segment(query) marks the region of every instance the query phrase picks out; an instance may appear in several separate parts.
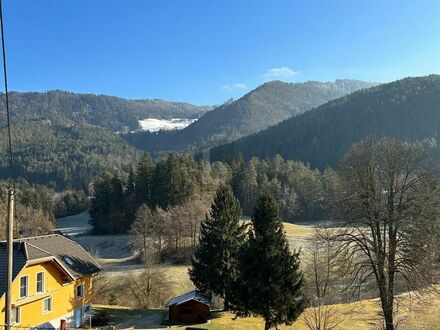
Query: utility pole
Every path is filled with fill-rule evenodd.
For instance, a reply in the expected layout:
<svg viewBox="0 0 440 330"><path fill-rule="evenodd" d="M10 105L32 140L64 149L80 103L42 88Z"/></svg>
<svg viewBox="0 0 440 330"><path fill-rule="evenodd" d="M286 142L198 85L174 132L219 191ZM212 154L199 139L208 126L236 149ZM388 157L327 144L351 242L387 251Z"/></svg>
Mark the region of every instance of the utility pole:
<svg viewBox="0 0 440 330"><path fill-rule="evenodd" d="M14 189L10 189L8 192L8 204L7 227L7 239L6 252L7 256L6 273L6 286L5 309L5 330L11 330L12 303L12 297L11 292L13 265L13 230L14 208Z"/></svg>
<svg viewBox="0 0 440 330"><path fill-rule="evenodd" d="M7 121L8 135L9 157L10 177L12 181L12 188L9 189L8 194L8 203L7 226L6 263L6 286L5 309L5 326L6 330L10 330L11 326L12 308L12 301L11 290L13 271L13 233L14 209L15 187L15 182L12 141L9 104L7 77L6 52L5 45L3 11L2 0L0 0L0 21L1 43L2 48L3 70L5 93L5 104Z"/></svg>

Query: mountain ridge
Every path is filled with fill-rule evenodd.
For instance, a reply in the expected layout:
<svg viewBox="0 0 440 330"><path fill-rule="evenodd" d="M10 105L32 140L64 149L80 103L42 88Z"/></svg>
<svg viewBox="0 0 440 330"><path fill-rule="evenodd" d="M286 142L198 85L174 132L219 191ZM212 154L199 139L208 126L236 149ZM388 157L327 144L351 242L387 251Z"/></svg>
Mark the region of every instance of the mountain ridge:
<svg viewBox="0 0 440 330"><path fill-rule="evenodd" d="M392 136L412 140L425 140L435 144L440 132L440 75L430 75L421 77L411 77L357 91L353 93L331 101L303 114L286 120L265 130L228 144L212 148L210 154L212 160L223 160L233 158L241 155L245 160L254 157L271 158L277 153L287 159L292 159L310 163L311 165L322 169L328 166L335 166L343 154L354 143L368 136Z"/></svg>
<svg viewBox="0 0 440 330"><path fill-rule="evenodd" d="M114 132L135 130L139 128L138 120L147 118L168 119L177 117L196 118L213 108L209 106L196 106L188 103L167 101L156 99L147 99L131 100L109 95L99 95L88 93L77 93L59 90L51 90L46 92L10 92L9 96L12 122L24 121L49 120L69 125L86 123L101 127ZM4 104L0 104L0 114L5 114Z"/></svg>
<svg viewBox="0 0 440 330"><path fill-rule="evenodd" d="M180 131L169 132L128 134L124 137L133 145L153 153L163 151L176 151L209 147L238 139L243 136L253 134L290 117L298 115L330 100L350 93L357 90L373 86L375 83L346 79L340 79L333 82L325 82L311 81L300 83L287 83L279 81L273 81L264 83L237 100L219 106L201 116L197 121Z"/></svg>

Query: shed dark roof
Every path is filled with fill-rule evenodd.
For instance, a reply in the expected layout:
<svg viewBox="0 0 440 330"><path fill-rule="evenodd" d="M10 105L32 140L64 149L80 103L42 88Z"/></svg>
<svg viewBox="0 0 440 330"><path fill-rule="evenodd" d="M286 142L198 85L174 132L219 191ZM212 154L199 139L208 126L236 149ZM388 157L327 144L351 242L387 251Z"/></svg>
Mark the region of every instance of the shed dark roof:
<svg viewBox="0 0 440 330"><path fill-rule="evenodd" d="M99 272L101 270L101 266L79 244L61 235L55 234L26 238L18 239L14 241L14 254L13 267L14 269L13 278L15 278L27 262L38 262L38 260L45 258L54 258L73 278L77 278ZM2 241L0 244L0 271L0 297L4 294L5 288L5 282L6 272L5 268L6 262L6 242Z"/></svg>
<svg viewBox="0 0 440 330"><path fill-rule="evenodd" d="M209 306L211 302L210 303L210 298L206 295L196 290L189 292L176 297L170 300L165 307L168 307L182 304L191 300L194 300Z"/></svg>

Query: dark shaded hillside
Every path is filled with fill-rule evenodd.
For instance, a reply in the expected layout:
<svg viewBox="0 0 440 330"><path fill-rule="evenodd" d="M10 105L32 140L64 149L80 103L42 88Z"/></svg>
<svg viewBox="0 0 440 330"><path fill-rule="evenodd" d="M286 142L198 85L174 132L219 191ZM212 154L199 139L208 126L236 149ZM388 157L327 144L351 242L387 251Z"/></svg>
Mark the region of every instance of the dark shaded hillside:
<svg viewBox="0 0 440 330"><path fill-rule="evenodd" d="M213 160L225 159L241 155L246 159L256 156L268 159L278 153L287 159L292 159L308 162L314 167L323 168L328 165L334 166L352 144L368 136L391 136L414 140L430 139L431 145L436 143L440 132L440 75L431 75L424 77L408 78L363 90L327 103L314 110L290 119L257 134L243 138L235 142L211 149L211 156Z"/></svg>
<svg viewBox="0 0 440 330"><path fill-rule="evenodd" d="M126 139L134 145L151 152L188 149L190 147L207 147L235 140L241 137L257 132L291 117L302 113L326 102L363 88L370 87L374 84L353 80L338 80L324 83L313 81L302 83L287 83L276 81L265 83L236 101L222 105L203 115L200 119L183 130L170 132L127 134Z"/></svg>
<svg viewBox="0 0 440 330"><path fill-rule="evenodd" d="M14 153L14 164L17 177L21 177L32 183L47 185L61 191L67 187L80 188L90 183L95 176L106 170L114 172L125 168L127 164L133 163L140 153L134 148L128 145L117 135L104 129L86 124L69 127L51 124L47 122L27 122L12 125ZM8 165L6 129L1 129L0 134L0 180L9 178L9 169Z"/></svg>
<svg viewBox="0 0 440 330"><path fill-rule="evenodd" d="M49 120L65 125L80 124L86 123L102 127L112 131L123 131L134 130L138 128L138 120L148 118L169 119L178 117L191 118L197 118L202 114L211 109L211 107L197 106L185 103L171 102L160 100L128 100L111 96L73 93L61 91L50 91L44 93L28 92L24 93L18 92L10 92L10 101L12 121ZM0 108L4 115L4 104L0 103Z"/></svg>

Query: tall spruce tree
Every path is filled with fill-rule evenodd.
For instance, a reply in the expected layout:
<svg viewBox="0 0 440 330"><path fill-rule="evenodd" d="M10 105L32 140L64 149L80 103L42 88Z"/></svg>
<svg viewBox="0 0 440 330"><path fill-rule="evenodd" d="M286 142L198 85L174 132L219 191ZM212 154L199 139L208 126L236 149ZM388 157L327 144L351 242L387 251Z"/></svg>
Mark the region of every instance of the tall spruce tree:
<svg viewBox="0 0 440 330"><path fill-rule="evenodd" d="M201 234L199 244L196 249L192 263L192 267L189 271L190 277L193 282L198 289L203 292L215 294L224 298L224 308L229 310L230 292L232 282L237 280L237 255L241 245L243 244L245 236L245 227L240 223L241 209L238 201L234 196L230 186L221 185L218 189L211 207L210 216L205 219L201 224Z"/></svg>
<svg viewBox="0 0 440 330"><path fill-rule="evenodd" d="M130 166L129 170L128 179L125 191L125 205L126 211L127 221L130 225L134 222L138 205L138 203L136 199L136 193L135 188L136 186L135 181L136 177L135 170L133 166Z"/></svg>
<svg viewBox="0 0 440 330"><path fill-rule="evenodd" d="M154 164L150 157L147 152L141 159L137 165L136 170L136 174L134 180L134 185L136 197L139 206L145 202L148 206L152 206L152 195L154 171Z"/></svg>
<svg viewBox="0 0 440 330"><path fill-rule="evenodd" d="M93 231L95 234L102 233L110 233L110 225L108 219L108 215L111 209L110 201L111 187L112 174L108 172L104 172L104 173L95 179L94 186L94 195L91 200L91 206L89 211L90 217L89 223L93 226Z"/></svg>
<svg viewBox="0 0 440 330"><path fill-rule="evenodd" d="M130 226L129 220L126 215L126 211L124 205L126 205L124 191L123 182L117 174L112 175L111 173L106 172L96 179L94 186L95 194L91 201L90 216L90 222L93 226L94 233L110 234L113 233L122 233L127 231Z"/></svg>
<svg viewBox="0 0 440 330"><path fill-rule="evenodd" d="M255 207L252 219L252 228L248 234L249 238L246 244L242 246L239 255L239 277L232 287L233 292L232 299L233 308L238 316L258 315L264 317L266 330L281 324L290 324L300 315L304 308L304 297L303 292L304 280L300 268L299 252L291 252L284 231L283 226L278 214L278 208L273 198L269 195L264 195L259 198Z"/></svg>

